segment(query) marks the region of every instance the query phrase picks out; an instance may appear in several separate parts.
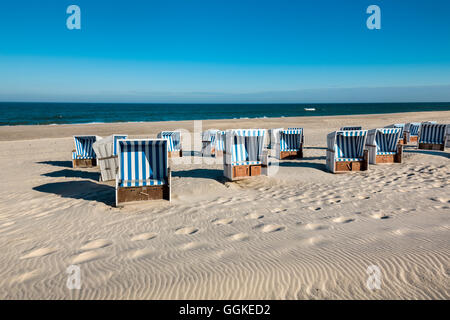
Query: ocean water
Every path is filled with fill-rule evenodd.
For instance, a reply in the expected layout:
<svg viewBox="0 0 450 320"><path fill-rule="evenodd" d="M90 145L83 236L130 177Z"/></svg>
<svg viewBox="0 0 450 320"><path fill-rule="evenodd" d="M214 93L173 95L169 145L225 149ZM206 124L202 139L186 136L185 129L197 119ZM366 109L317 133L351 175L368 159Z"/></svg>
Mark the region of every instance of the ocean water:
<svg viewBox="0 0 450 320"><path fill-rule="evenodd" d="M444 103L381 103L337 104L142 104L88 103L19 103L1 102L0 107L0 125L68 124L92 123L129 122L184 120L229 119L275 117L310 116L345 115L429 111L437 111L450 110L450 102Z"/></svg>

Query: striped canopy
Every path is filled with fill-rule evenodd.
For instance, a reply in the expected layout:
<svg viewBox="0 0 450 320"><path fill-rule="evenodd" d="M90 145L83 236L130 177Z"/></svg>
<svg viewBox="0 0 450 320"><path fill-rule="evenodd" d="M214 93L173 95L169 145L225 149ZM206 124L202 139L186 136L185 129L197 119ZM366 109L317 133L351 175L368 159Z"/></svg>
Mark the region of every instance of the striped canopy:
<svg viewBox="0 0 450 320"><path fill-rule="evenodd" d="M403 136L403 132L405 128L405 123L396 123L398 124L394 124L386 126L385 128L398 128L402 129L400 131L400 135L399 139Z"/></svg>
<svg viewBox="0 0 450 320"><path fill-rule="evenodd" d="M369 131L367 144L376 145L377 149L377 155L381 155L396 154L397 152L397 146L400 136L402 128L379 128ZM372 141L374 137L376 141Z"/></svg>
<svg viewBox="0 0 450 320"><path fill-rule="evenodd" d="M279 131L280 135L280 150L283 151L296 151L300 150L301 146L303 130L303 128L290 128L286 130L281 130Z"/></svg>
<svg viewBox="0 0 450 320"><path fill-rule="evenodd" d="M331 135L331 139L327 140L328 144L328 148L335 151L335 157L336 161L359 161L363 159L364 153L364 147L367 134L367 130L355 130L351 131L338 131Z"/></svg>
<svg viewBox="0 0 450 320"><path fill-rule="evenodd" d="M207 142L214 142L216 138L216 133L217 135L218 130L207 130L202 133L202 141Z"/></svg>
<svg viewBox="0 0 450 320"><path fill-rule="evenodd" d="M343 126L345 127L341 127L340 130L341 131L349 131L358 130L362 130L362 127L360 126Z"/></svg>
<svg viewBox="0 0 450 320"><path fill-rule="evenodd" d="M217 131L216 134L216 150L219 151L224 151L225 148L224 143L225 135L225 131Z"/></svg>
<svg viewBox="0 0 450 320"><path fill-rule="evenodd" d="M73 160L74 159L95 159L96 155L93 148L92 149L92 145L96 142L97 138L96 136L74 136L75 150L72 155Z"/></svg>
<svg viewBox="0 0 450 320"><path fill-rule="evenodd" d="M230 146L231 150L226 150L226 152L231 154L231 159L232 165L240 165L261 164L260 155L262 154L264 141L265 131L264 129L239 129L237 130L231 130L226 132L226 140L231 139ZM228 147L228 140L227 142L227 149Z"/></svg>
<svg viewBox="0 0 450 320"><path fill-rule="evenodd" d="M159 139L160 138L165 139L168 141L168 150L169 152L176 151L180 151L181 149L181 132L179 131L163 131L158 134Z"/></svg>
<svg viewBox="0 0 450 320"><path fill-rule="evenodd" d="M117 155L117 141L123 139L127 139L128 137L128 135L113 135L113 155Z"/></svg>
<svg viewBox="0 0 450 320"><path fill-rule="evenodd" d="M419 143L438 144L444 144L447 129L447 125L445 124L441 124L423 123L421 126L419 139Z"/></svg>
<svg viewBox="0 0 450 320"><path fill-rule="evenodd" d="M419 129L421 125L420 123L411 123L409 128L409 132L411 136L418 136L419 130Z"/></svg>
<svg viewBox="0 0 450 320"><path fill-rule="evenodd" d="M118 183L119 187L138 187L145 186L162 185L167 183L168 175L168 141L165 139L128 139L126 140L118 140L118 156L119 160Z"/></svg>

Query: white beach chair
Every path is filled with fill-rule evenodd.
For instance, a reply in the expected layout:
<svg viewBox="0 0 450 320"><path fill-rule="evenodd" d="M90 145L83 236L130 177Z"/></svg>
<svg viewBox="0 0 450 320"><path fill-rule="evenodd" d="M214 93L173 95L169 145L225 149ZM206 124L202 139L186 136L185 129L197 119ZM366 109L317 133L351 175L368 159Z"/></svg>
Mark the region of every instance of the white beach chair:
<svg viewBox="0 0 450 320"><path fill-rule="evenodd" d="M286 130L284 129L276 131L276 140L275 147L278 160L284 159L288 159L303 158L304 134L303 128L289 128Z"/></svg>
<svg viewBox="0 0 450 320"><path fill-rule="evenodd" d="M449 125L445 124L426 123L422 123L419 132L418 145L418 149L429 150L436 150L445 151L446 146L448 143L449 135L448 137L449 131Z"/></svg>
<svg viewBox="0 0 450 320"><path fill-rule="evenodd" d="M401 128L376 128L368 131L366 143L366 147L369 152L369 164L390 163L402 163L403 146L398 142L402 132Z"/></svg>
<svg viewBox="0 0 450 320"><path fill-rule="evenodd" d="M208 156L215 156L217 134L218 130L207 130L203 132L202 133L202 155L203 157Z"/></svg>
<svg viewBox="0 0 450 320"><path fill-rule="evenodd" d="M182 157L182 147L181 132L179 131L163 131L159 133L158 133L157 137L161 139L166 139L168 142L168 154L169 158L174 157Z"/></svg>
<svg viewBox="0 0 450 320"><path fill-rule="evenodd" d="M93 167L97 166L96 155L94 150L92 147L95 142L99 139L101 139L100 137L89 135L79 135L74 137L75 150L72 151L72 164L74 168L78 167L83 168Z"/></svg>
<svg viewBox="0 0 450 320"><path fill-rule="evenodd" d="M397 124L392 124L384 127L387 128L400 128L401 130L399 139L399 143L402 144L404 143L405 125L407 124L403 123L395 123Z"/></svg>
<svg viewBox="0 0 450 320"><path fill-rule="evenodd" d="M351 131L336 131L327 135L327 153L326 166L329 171L335 173L353 171L363 171L368 170L368 150L364 150L367 134L367 130L355 130Z"/></svg>
<svg viewBox="0 0 450 320"><path fill-rule="evenodd" d="M264 137L267 131L263 129L238 129L236 130L227 130L225 134L225 148L223 160L224 162L224 176L233 181L254 176L267 175L268 155L267 150L264 150Z"/></svg>
<svg viewBox="0 0 450 320"><path fill-rule="evenodd" d="M277 141L278 133L281 130L283 130L283 128L274 128L272 129L268 129L268 143L267 148L270 149L275 149Z"/></svg>
<svg viewBox="0 0 450 320"><path fill-rule="evenodd" d="M116 205L127 202L136 201L162 199L171 200L171 176L168 158L168 140L164 139L125 139L123 140L118 140L118 157L119 163L118 172L116 176Z"/></svg>
<svg viewBox="0 0 450 320"><path fill-rule="evenodd" d="M118 159L117 154L118 144L118 140L129 138L127 135L112 135L102 139L98 140L93 144L93 148L97 156L98 165L100 166L101 176L101 181L106 181L115 180L118 168Z"/></svg>

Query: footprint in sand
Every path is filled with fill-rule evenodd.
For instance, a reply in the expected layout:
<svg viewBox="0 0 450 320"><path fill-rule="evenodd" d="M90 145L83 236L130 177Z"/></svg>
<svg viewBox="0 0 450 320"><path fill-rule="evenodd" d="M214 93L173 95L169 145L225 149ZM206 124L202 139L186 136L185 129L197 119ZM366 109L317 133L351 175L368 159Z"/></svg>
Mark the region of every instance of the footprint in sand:
<svg viewBox="0 0 450 320"><path fill-rule="evenodd" d="M21 284L34 279L39 275L40 271L37 269L36 269L16 276L11 279L11 284L17 284L17 283Z"/></svg>
<svg viewBox="0 0 450 320"><path fill-rule="evenodd" d="M206 244L201 242L191 242L184 244L179 247L183 250L191 250L198 249L206 247Z"/></svg>
<svg viewBox="0 0 450 320"><path fill-rule="evenodd" d="M90 241L84 244L80 249L81 251L85 251L102 248L108 246L112 244L112 242L108 240L104 239L98 239L96 240Z"/></svg>
<svg viewBox="0 0 450 320"><path fill-rule="evenodd" d="M328 226L321 224L311 223L309 223L305 225L305 228L309 230L325 230L329 228Z"/></svg>
<svg viewBox="0 0 450 320"><path fill-rule="evenodd" d="M264 217L264 215L256 213L249 213L251 214L247 214L245 217L245 219L260 219Z"/></svg>
<svg viewBox="0 0 450 320"><path fill-rule="evenodd" d="M72 264L77 264L95 260L101 257L102 255L100 252L96 251L87 251L75 256L72 260Z"/></svg>
<svg viewBox="0 0 450 320"><path fill-rule="evenodd" d="M255 226L255 229L260 229L262 232L267 233L281 231L285 229L285 227L280 225L266 224L268 225L263 224L262 224Z"/></svg>
<svg viewBox="0 0 450 320"><path fill-rule="evenodd" d="M20 258L21 259L26 259L40 257L48 255L56 251L56 249L50 248L41 248L32 251L25 255Z"/></svg>
<svg viewBox="0 0 450 320"><path fill-rule="evenodd" d="M233 221L233 219L229 218L226 218L222 219L216 219L212 221L213 224L218 225L227 225L232 223Z"/></svg>
<svg viewBox="0 0 450 320"><path fill-rule="evenodd" d="M132 259L147 258L152 256L156 253L155 252L153 249L149 248L142 248L144 249L139 249L131 251L129 254L129 258Z"/></svg>
<svg viewBox="0 0 450 320"><path fill-rule="evenodd" d="M349 223L355 221L355 219L346 217L340 217L333 219L333 222L338 223Z"/></svg>
<svg viewBox="0 0 450 320"><path fill-rule="evenodd" d="M197 233L199 230L197 228L191 227L181 227L177 229L176 228L175 234L186 235L191 235Z"/></svg>
<svg viewBox="0 0 450 320"><path fill-rule="evenodd" d="M140 241L149 240L154 238L158 235L155 233L144 233L136 235L131 238L131 241Z"/></svg>
<svg viewBox="0 0 450 320"><path fill-rule="evenodd" d="M389 219L390 217L389 215L382 213L378 213L371 215L372 218L377 219Z"/></svg>
<svg viewBox="0 0 450 320"><path fill-rule="evenodd" d="M244 241L249 240L249 236L245 233L239 233L231 235L228 238L233 241Z"/></svg>

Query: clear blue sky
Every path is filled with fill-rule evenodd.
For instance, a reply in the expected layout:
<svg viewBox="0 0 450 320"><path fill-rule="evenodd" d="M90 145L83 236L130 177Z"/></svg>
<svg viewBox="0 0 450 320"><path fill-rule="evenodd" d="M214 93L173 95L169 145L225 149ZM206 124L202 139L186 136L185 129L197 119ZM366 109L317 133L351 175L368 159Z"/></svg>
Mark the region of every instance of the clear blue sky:
<svg viewBox="0 0 450 320"><path fill-rule="evenodd" d="M28 1L17 0L0 2L0 101L199 102L258 102L435 101L450 101L450 1L446 0L306 0L237 0L129 0L125 1L81 0ZM81 9L81 30L67 30L66 25L66 7L76 3ZM366 26L366 7L376 3L381 9L381 30L368 30Z"/></svg>

